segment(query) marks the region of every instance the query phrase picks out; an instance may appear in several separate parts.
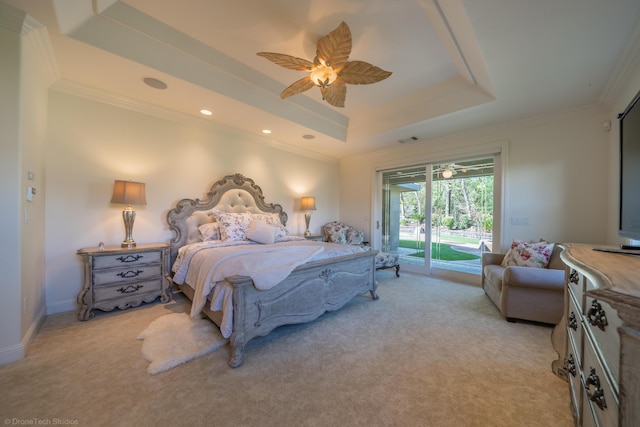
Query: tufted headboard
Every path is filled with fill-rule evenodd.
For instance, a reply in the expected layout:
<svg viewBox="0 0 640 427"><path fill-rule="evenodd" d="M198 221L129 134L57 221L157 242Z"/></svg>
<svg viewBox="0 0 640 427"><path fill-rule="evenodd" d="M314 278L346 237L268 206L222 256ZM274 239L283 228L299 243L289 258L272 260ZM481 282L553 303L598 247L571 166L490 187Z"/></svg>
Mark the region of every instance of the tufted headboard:
<svg viewBox="0 0 640 427"><path fill-rule="evenodd" d="M182 199L167 213L167 221L171 230L175 231L176 235L170 242L170 264L176 259L179 248L186 244L194 243L199 240L198 227L203 224L215 221L211 213L214 208L223 212L240 213L244 212L257 213L277 213L282 224L286 225L288 217L280 204L265 203L261 188L251 179L238 174L228 175L213 184L205 199Z"/></svg>

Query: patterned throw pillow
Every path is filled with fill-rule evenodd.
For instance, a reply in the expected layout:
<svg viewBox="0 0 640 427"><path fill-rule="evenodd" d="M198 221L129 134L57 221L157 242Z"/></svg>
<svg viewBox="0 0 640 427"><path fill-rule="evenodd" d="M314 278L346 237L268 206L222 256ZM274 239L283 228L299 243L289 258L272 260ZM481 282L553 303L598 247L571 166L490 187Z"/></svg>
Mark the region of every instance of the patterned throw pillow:
<svg viewBox="0 0 640 427"><path fill-rule="evenodd" d="M204 241L221 240L220 227L219 223L215 222L207 223L198 227L199 234L200 232L201 240Z"/></svg>
<svg viewBox="0 0 640 427"><path fill-rule="evenodd" d="M509 250L505 256L501 264L503 267L514 266L541 268L547 268L548 266L552 251L553 251L554 243L542 242L534 243L530 243L514 240Z"/></svg>
<svg viewBox="0 0 640 427"><path fill-rule="evenodd" d="M219 211L214 209L213 214L220 226L220 230L221 240L226 241L239 241L246 240L246 233L252 219L251 214L247 213L228 213Z"/></svg>

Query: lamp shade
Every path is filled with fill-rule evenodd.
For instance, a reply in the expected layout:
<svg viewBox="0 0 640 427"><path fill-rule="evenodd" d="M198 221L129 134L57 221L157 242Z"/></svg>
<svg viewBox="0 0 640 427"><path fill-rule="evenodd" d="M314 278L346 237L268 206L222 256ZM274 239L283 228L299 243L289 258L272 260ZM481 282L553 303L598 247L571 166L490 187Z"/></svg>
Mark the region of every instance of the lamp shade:
<svg viewBox="0 0 640 427"><path fill-rule="evenodd" d="M310 210L316 210L315 199L315 197L302 197L301 202L301 210L309 211Z"/></svg>
<svg viewBox="0 0 640 427"><path fill-rule="evenodd" d="M111 203L117 204L138 205L146 205L145 187L144 183L129 181L115 180Z"/></svg>

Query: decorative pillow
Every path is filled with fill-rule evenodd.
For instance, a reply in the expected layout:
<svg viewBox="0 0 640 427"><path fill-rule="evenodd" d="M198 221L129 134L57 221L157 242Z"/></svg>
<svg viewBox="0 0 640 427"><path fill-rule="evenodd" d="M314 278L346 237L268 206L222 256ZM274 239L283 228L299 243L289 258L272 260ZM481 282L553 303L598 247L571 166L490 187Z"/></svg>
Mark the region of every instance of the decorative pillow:
<svg viewBox="0 0 640 427"><path fill-rule="evenodd" d="M347 238L346 231L348 228L345 224L335 221L334 222L328 223L323 226L323 230L327 241L330 242L342 244L347 244Z"/></svg>
<svg viewBox="0 0 640 427"><path fill-rule="evenodd" d="M200 233L201 239L202 241L221 240L220 227L219 223L215 222L210 222L212 223L207 223L202 225L197 228Z"/></svg>
<svg viewBox="0 0 640 427"><path fill-rule="evenodd" d="M554 243L543 242L535 243L527 243L522 241L514 240L509 250L505 256L501 264L503 267L512 266L516 266L540 268L547 268L548 266L552 251L553 251Z"/></svg>
<svg viewBox="0 0 640 427"><path fill-rule="evenodd" d="M261 220L274 227L275 229L275 241L280 241L286 239L288 235L288 231L285 226L281 223L279 215L276 213L252 213L251 215L253 219Z"/></svg>
<svg viewBox="0 0 640 427"><path fill-rule="evenodd" d="M226 241L237 241L246 240L246 233L252 219L251 214L247 213L228 213L219 211L214 209L213 214L220 226L220 230L221 240Z"/></svg>
<svg viewBox="0 0 640 427"><path fill-rule="evenodd" d="M351 228L347 230L347 243L353 245L359 245L363 244L364 240L364 231L359 231Z"/></svg>
<svg viewBox="0 0 640 427"><path fill-rule="evenodd" d="M258 219L253 219L250 224L246 232L246 238L255 242L263 244L270 244L274 243L275 239L275 235L276 229L265 221Z"/></svg>

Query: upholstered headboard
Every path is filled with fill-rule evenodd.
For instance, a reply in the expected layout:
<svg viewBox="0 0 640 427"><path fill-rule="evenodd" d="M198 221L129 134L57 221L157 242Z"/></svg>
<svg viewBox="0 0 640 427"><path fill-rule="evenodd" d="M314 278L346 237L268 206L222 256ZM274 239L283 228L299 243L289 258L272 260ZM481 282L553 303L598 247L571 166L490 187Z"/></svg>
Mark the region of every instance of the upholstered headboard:
<svg viewBox="0 0 640 427"><path fill-rule="evenodd" d="M170 262L172 263L176 258L179 248L186 244L193 243L199 240L198 226L215 221L211 210L216 209L223 212L238 213L248 212L253 213L277 213L282 224L286 225L288 217L280 204L265 203L261 188L251 179L238 174L228 175L213 184L205 199L182 199L177 203L175 208L170 210L167 215L167 220L170 228L177 234L170 242Z"/></svg>

